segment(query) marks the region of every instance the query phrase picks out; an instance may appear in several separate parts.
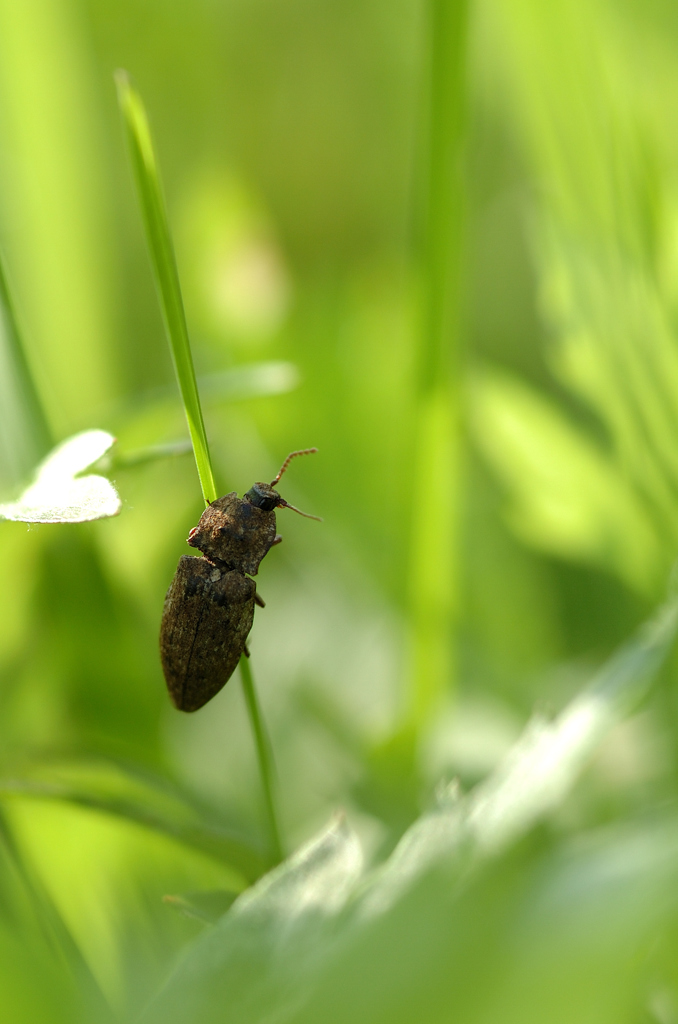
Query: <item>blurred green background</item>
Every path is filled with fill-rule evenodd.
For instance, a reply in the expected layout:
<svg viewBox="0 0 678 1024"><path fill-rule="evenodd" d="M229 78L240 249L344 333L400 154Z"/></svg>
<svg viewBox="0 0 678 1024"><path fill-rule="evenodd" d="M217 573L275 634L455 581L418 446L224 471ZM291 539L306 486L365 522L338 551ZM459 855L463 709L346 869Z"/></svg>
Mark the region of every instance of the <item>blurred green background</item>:
<svg viewBox="0 0 678 1024"><path fill-rule="evenodd" d="M670 0L342 0L0 0L0 244L39 407L34 407L6 331L0 341L0 496L11 498L52 443L94 426L119 439L109 471L124 502L119 518L76 526L0 523L0 994L8 1022L115 1021L172 1019L155 995L178 963L223 926L225 948L240 950L242 994L204 982L175 1013L183 1021L651 1022L678 1023L678 704L671 656L642 704L603 737L581 783L455 889L444 857L394 909L327 942L320 980L300 953L263 983L275 955L238 931L225 907L268 865L257 763L237 676L207 707L189 717L169 706L158 658L157 635L164 595L203 505L191 454L157 457L151 449L187 436L154 286L113 84L114 70L126 67L147 104L162 172L219 493L271 479L289 450L317 445L319 455L293 463L281 493L324 524L278 512L284 543L262 564L257 587L266 601L251 634L252 665L274 748L286 849L293 851L343 808L372 867L389 855L405 829L433 805L437 785L457 778L464 793L497 769L533 712L556 714L665 597L678 546L678 12Z"/></svg>

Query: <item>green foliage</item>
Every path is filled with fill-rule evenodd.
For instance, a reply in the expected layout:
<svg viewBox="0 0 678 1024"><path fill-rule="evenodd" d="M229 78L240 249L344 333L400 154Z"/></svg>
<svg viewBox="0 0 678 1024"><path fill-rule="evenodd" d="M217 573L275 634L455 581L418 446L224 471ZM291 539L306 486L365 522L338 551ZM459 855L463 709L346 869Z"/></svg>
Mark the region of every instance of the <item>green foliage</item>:
<svg viewBox="0 0 678 1024"><path fill-rule="evenodd" d="M678 155L674 127L678 69L678 19L669 4L591 0L444 0L310 4L295 0L202 3L118 0L0 0L0 241L7 269L0 286L0 1000L11 1024L224 1022L550 1024L670 1024L678 1018L678 816L675 559L678 551ZM324 516L321 527L280 509L281 544L263 561L257 582L267 607L257 610L244 675L192 716L169 707L156 651L163 596L206 499L272 477L288 451L313 445L320 451L284 477L286 500ZM110 73L128 66L140 90L118 75L122 130ZM194 448L203 498L188 454Z"/></svg>
<svg viewBox="0 0 678 1024"><path fill-rule="evenodd" d="M476 378L471 398L475 431L479 443L500 479L507 484L513 505L509 513L513 527L526 541L561 556L591 562L619 576L625 583L643 593L652 593L666 573L661 543L634 488L599 442L536 390L504 374L486 373Z"/></svg>

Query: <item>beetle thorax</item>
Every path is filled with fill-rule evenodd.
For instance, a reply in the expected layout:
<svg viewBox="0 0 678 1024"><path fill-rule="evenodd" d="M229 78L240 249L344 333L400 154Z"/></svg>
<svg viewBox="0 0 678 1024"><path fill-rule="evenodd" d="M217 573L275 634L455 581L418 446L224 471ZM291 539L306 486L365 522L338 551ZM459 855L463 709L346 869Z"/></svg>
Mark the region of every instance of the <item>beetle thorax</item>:
<svg viewBox="0 0 678 1024"><path fill-rule="evenodd" d="M262 507L249 500L249 494L244 498L240 499L234 491L208 505L195 529L189 534L188 543L199 550L211 561L220 567L237 570L252 575L256 575L260 563L274 542L276 534L275 506ZM260 487L276 495L275 491L266 484L254 484Z"/></svg>

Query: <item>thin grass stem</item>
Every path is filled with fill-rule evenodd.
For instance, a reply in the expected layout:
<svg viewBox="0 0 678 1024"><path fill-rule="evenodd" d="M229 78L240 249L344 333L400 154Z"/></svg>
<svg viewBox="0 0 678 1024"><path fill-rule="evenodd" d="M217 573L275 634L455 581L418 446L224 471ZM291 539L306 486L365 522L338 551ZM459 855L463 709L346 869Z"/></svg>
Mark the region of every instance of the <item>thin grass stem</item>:
<svg viewBox="0 0 678 1024"><path fill-rule="evenodd" d="M177 267L147 114L140 96L132 86L126 71L120 71L115 74L119 100L129 141L131 156L161 308L182 398L204 499L207 505L217 498L217 494L197 385Z"/></svg>
<svg viewBox="0 0 678 1024"><path fill-rule="evenodd" d="M116 76L119 100L128 136L131 155L149 248L168 338L183 402L202 490L206 505L215 500L217 495L193 362L177 267L147 115L141 98L131 85L127 72L119 71ZM271 852L276 863L282 860L283 856L275 802L273 760L260 709L248 660L244 655L240 660L242 684L255 743L270 834Z"/></svg>
<svg viewBox="0 0 678 1024"><path fill-rule="evenodd" d="M243 690L250 721L255 740L262 784L265 808L268 821L271 849L275 863L281 862L284 856L279 825L279 817L276 804L275 783L275 772L270 742L265 729L256 693L249 659L243 654L240 659L240 670Z"/></svg>

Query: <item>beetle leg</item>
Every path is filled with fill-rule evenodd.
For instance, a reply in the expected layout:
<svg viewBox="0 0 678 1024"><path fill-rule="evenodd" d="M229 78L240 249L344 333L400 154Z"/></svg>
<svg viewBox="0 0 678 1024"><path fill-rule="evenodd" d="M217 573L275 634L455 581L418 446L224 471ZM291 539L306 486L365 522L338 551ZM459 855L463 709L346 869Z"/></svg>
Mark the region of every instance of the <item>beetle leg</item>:
<svg viewBox="0 0 678 1024"><path fill-rule="evenodd" d="M250 653L248 648L246 644L245 644L243 648L243 652L246 657L250 659Z"/></svg>
<svg viewBox="0 0 678 1024"><path fill-rule="evenodd" d="M283 539L281 535L276 534L271 546L274 546L282 542Z"/></svg>
<svg viewBox="0 0 678 1024"><path fill-rule="evenodd" d="M255 592L254 597L255 602L258 606L262 608L266 606L264 601L257 592Z"/></svg>

